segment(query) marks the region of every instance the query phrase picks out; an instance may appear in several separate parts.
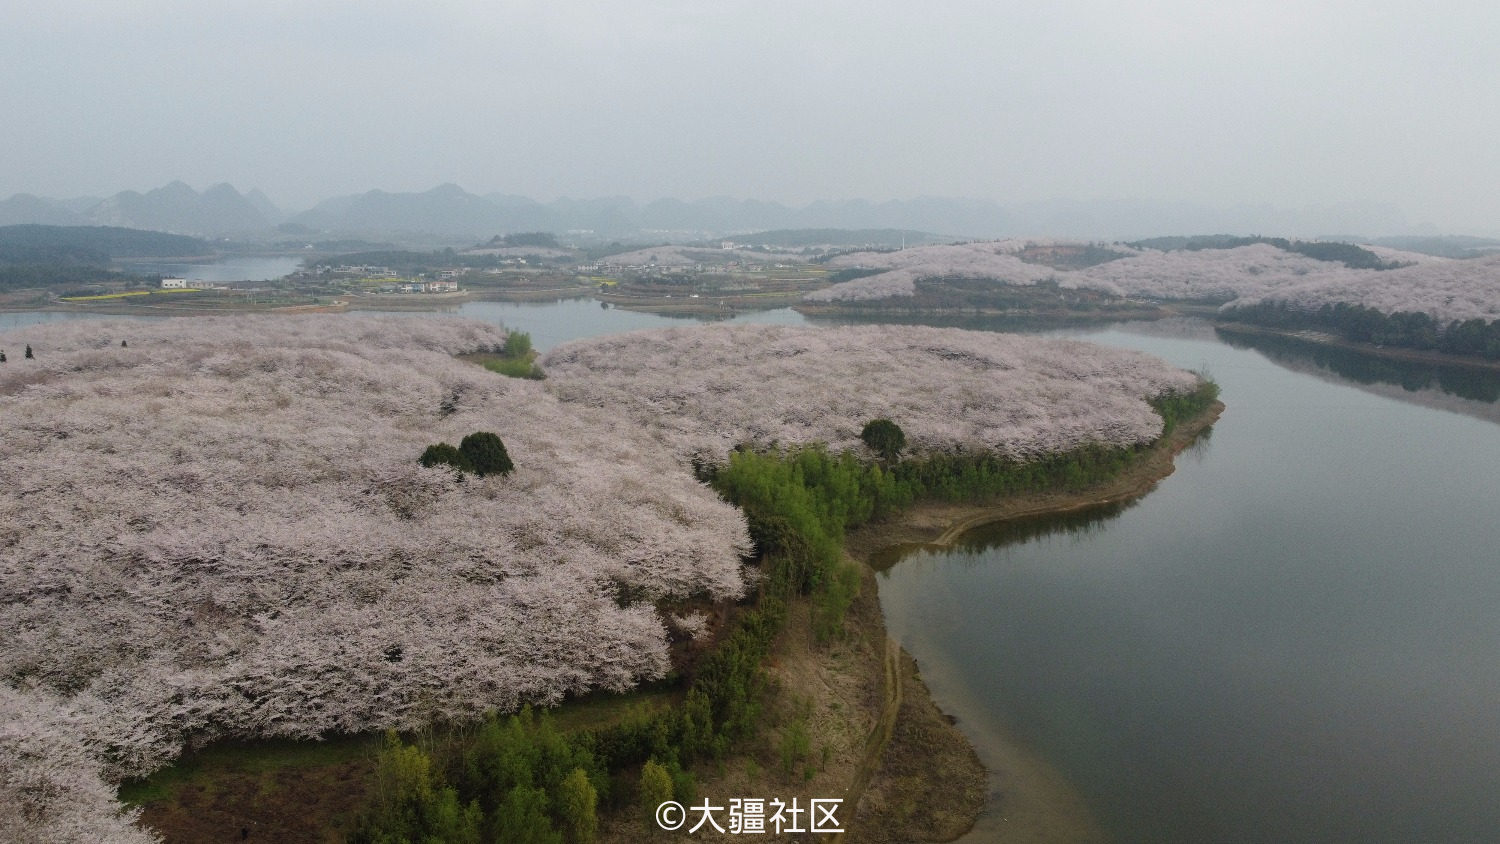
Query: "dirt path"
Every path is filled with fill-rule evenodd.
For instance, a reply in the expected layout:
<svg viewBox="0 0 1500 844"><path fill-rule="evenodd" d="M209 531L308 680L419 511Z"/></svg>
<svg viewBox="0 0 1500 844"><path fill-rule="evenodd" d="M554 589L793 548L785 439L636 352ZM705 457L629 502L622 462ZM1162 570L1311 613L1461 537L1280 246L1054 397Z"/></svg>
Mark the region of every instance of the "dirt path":
<svg viewBox="0 0 1500 844"><path fill-rule="evenodd" d="M903 702L903 673L900 661L902 650L894 640L887 636L884 641L883 661L884 673L882 708L878 722L866 741L864 753L855 771L853 779L844 796L845 806L857 806L880 764L882 756L893 735L898 715Z"/></svg>

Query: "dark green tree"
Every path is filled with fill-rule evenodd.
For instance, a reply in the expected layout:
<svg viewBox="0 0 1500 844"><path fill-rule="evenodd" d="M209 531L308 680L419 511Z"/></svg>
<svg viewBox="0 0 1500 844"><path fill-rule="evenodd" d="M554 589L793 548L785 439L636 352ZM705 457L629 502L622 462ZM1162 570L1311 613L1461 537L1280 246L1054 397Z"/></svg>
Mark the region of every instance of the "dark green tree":
<svg viewBox="0 0 1500 844"><path fill-rule="evenodd" d="M904 433L898 425L889 419L879 418L866 423L860 435L861 439L876 453L887 460L895 460L906 445Z"/></svg>
<svg viewBox="0 0 1500 844"><path fill-rule="evenodd" d="M474 472L482 476L492 474L507 474L514 470L514 466L501 439L496 434L489 432L476 432L464 437L458 449L471 465Z"/></svg>
<svg viewBox="0 0 1500 844"><path fill-rule="evenodd" d="M0 363L4 363L7 359L3 350L0 350Z"/></svg>
<svg viewBox="0 0 1500 844"><path fill-rule="evenodd" d="M476 471L469 458L461 449L446 443L438 443L427 447L419 459L421 465L429 468L438 465L448 465L462 472L471 472Z"/></svg>
<svg viewBox="0 0 1500 844"><path fill-rule="evenodd" d="M24 357L27 359L34 359L32 347L28 344L25 348Z"/></svg>

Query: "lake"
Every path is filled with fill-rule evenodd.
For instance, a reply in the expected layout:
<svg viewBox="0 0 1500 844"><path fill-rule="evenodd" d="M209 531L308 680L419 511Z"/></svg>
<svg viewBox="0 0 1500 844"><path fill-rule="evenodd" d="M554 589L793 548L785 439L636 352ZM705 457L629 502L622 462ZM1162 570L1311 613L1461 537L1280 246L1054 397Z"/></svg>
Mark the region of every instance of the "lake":
<svg viewBox="0 0 1500 844"><path fill-rule="evenodd" d="M1228 408L1208 439L1178 457L1176 473L1131 507L975 531L950 551L910 553L878 576L889 631L915 656L932 693L992 764L1000 741L1019 743L1060 771L1115 840L1130 842L1493 841L1500 828L1500 646L1500 425L1500 376L1466 370L1394 363L1267 339L1219 338L1205 323L1189 321L1066 333L1110 345L1139 349L1215 376ZM586 299L546 303L469 302L453 311L529 332L540 350L574 338L695 321L618 310ZM1003 791L968 840L993 841L1003 829ZM785 310L742 316L741 320L800 324L800 314Z"/></svg>
<svg viewBox="0 0 1500 844"><path fill-rule="evenodd" d="M543 303L529 302L473 301L464 303L451 311L454 315L472 318L503 325L510 329L527 332L531 337L534 348L544 353L559 344L572 340L643 329L694 324L719 320L697 317L665 316L610 307L606 308L590 297ZM723 321L733 323L803 324L806 319L790 307L772 310L748 312ZM420 316L421 312L411 312L407 315Z"/></svg>
<svg viewBox="0 0 1500 844"><path fill-rule="evenodd" d="M1113 839L1132 842L1494 841L1500 829L1500 616L1500 498L1500 427L1483 417L1494 404L1445 392L1418 372L1411 390L1399 386L1400 365L1374 363L1398 380L1346 378L1310 355L1288 370L1289 349L1266 353L1205 338L1162 337L1116 330L1074 336L1151 352L1179 365L1209 370L1221 385L1228 409L1207 442L1178 457L1177 472L1131 508L975 531L957 549L910 553L879 576L889 631L915 656L935 697L991 760L1002 736L1049 760L1075 788ZM1003 793L968 841L991 841L1003 831Z"/></svg>
<svg viewBox="0 0 1500 844"><path fill-rule="evenodd" d="M239 256L211 262L184 263L180 262L139 262L123 261L119 262L121 269L134 274L179 277L194 281L221 282L276 280L290 274L301 267L302 258L294 256Z"/></svg>

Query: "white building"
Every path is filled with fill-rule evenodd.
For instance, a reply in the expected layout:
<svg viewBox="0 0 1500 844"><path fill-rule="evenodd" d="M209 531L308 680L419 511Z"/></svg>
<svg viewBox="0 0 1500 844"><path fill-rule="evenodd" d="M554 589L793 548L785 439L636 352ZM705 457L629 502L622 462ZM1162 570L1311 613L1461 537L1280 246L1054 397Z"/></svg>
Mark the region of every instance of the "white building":
<svg viewBox="0 0 1500 844"><path fill-rule="evenodd" d="M165 277L161 279L160 286L163 289L185 289L188 285L186 279L177 277Z"/></svg>

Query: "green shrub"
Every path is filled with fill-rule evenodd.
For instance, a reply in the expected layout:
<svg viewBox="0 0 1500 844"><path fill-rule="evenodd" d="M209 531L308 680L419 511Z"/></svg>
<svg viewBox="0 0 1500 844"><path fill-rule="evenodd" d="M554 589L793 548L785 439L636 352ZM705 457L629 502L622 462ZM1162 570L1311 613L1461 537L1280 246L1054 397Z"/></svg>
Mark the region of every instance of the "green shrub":
<svg viewBox="0 0 1500 844"><path fill-rule="evenodd" d="M428 468L438 465L447 465L456 469L460 472L471 472L475 470L469 458L458 448L446 443L438 443L427 447L419 459L421 465Z"/></svg>
<svg viewBox="0 0 1500 844"><path fill-rule="evenodd" d="M485 369L510 377L540 380L545 377L541 369L530 360L526 358L505 358L488 360L484 362Z"/></svg>
<svg viewBox="0 0 1500 844"><path fill-rule="evenodd" d="M497 435L491 432L475 432L464 437L458 449L467 460L475 473L481 476L492 474L504 475L513 471L514 466L502 441Z"/></svg>

